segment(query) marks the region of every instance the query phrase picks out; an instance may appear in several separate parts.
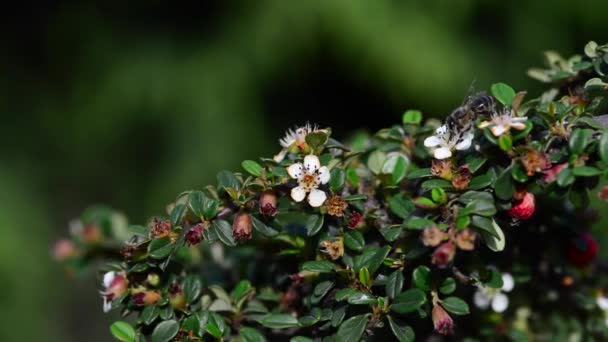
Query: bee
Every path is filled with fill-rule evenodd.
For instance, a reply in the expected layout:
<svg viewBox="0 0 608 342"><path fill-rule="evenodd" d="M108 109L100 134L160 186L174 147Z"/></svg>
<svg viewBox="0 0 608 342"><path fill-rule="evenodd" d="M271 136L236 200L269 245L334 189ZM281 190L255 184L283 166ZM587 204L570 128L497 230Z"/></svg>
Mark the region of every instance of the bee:
<svg viewBox="0 0 608 342"><path fill-rule="evenodd" d="M496 108L496 101L494 97L483 92L480 92L476 94L468 96L464 102L464 104L458 107L447 117L446 122L448 129L453 132L461 133L468 132L472 127L476 119L480 116L488 116L495 112Z"/></svg>

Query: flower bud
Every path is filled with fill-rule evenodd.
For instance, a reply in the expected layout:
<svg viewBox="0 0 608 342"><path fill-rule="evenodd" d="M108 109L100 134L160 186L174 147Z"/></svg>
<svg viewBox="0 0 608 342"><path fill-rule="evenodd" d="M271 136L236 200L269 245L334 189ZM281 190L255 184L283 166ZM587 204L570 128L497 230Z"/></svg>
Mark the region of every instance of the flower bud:
<svg viewBox="0 0 608 342"><path fill-rule="evenodd" d="M530 218L534 214L535 208L535 198L533 194L526 191L522 199L517 203L513 204L511 209L507 212L513 219L520 220L526 220Z"/></svg>
<svg viewBox="0 0 608 342"><path fill-rule="evenodd" d="M453 333L454 325L453 319L449 315L439 304L435 304L432 310L432 319L435 331L436 331L440 334L444 335L448 335Z"/></svg>
<svg viewBox="0 0 608 342"><path fill-rule="evenodd" d="M168 290L170 299L170 302L173 308L177 310L183 310L186 306L186 301L185 296L182 290L180 285L177 283L172 283L169 288Z"/></svg>
<svg viewBox="0 0 608 342"><path fill-rule="evenodd" d="M432 161L431 172L433 175L444 179L447 180L452 180L453 175L452 174L452 164L450 159L444 159L440 160L434 160Z"/></svg>
<svg viewBox="0 0 608 342"><path fill-rule="evenodd" d="M154 273L149 273L147 277L147 281L150 286L154 287L158 286L160 282L160 278L158 274Z"/></svg>
<svg viewBox="0 0 608 342"><path fill-rule="evenodd" d="M277 204L277 198L275 193L271 190L267 190L261 194L259 201L259 210L260 214L265 216L272 217L276 216Z"/></svg>
<svg viewBox="0 0 608 342"><path fill-rule="evenodd" d="M112 302L117 298L123 296L127 292L128 288L128 281L124 273L116 273L115 271L111 271L104 274L103 281L104 289L101 293L104 299L104 312L108 312L112 306Z"/></svg>
<svg viewBox="0 0 608 342"><path fill-rule="evenodd" d="M353 229L357 229L363 227L364 223L364 219L362 215L358 212L354 210L348 219L348 228Z"/></svg>
<svg viewBox="0 0 608 342"><path fill-rule="evenodd" d="M434 227L429 227L424 229L421 235L421 239L423 244L428 247L436 247L446 238L446 234L437 228L438 227L432 226Z"/></svg>
<svg viewBox="0 0 608 342"><path fill-rule="evenodd" d="M472 175L469 169L468 165L463 165L459 167L459 168L451 182L453 187L457 190L463 190L467 188L471 179Z"/></svg>
<svg viewBox="0 0 608 342"><path fill-rule="evenodd" d="M185 238L186 244L189 246L195 246L199 244L203 239L203 233L202 235L203 229L204 227L202 223L199 223L194 226L186 233Z"/></svg>
<svg viewBox="0 0 608 342"><path fill-rule="evenodd" d="M252 227L251 218L248 213L239 213L235 218L233 224L233 236L235 240L240 242L246 240L250 240L252 236Z"/></svg>
<svg viewBox="0 0 608 342"><path fill-rule="evenodd" d="M546 183L550 183L556 180L557 177L561 172L562 171L568 167L568 163L562 163L553 166L549 169L543 171L544 175L543 180Z"/></svg>
<svg viewBox="0 0 608 342"><path fill-rule="evenodd" d="M436 265L440 268L446 267L454 258L456 251L454 244L450 240L437 248L434 252L432 256L432 264Z"/></svg>
<svg viewBox="0 0 608 342"><path fill-rule="evenodd" d="M581 268L590 265L596 256L598 252L599 247L597 242L593 239L592 235L588 233L584 233L583 235L574 239L569 240L566 245L566 254L569 261L576 266Z"/></svg>
<svg viewBox="0 0 608 342"><path fill-rule="evenodd" d="M66 260L76 255L77 253L76 249L73 242L68 239L61 239L54 244L52 251L52 255L55 261L61 262Z"/></svg>
<svg viewBox="0 0 608 342"><path fill-rule="evenodd" d="M160 299L160 297L158 293L151 291L144 291L133 294L132 298L135 305L140 306L146 306L154 304Z"/></svg>

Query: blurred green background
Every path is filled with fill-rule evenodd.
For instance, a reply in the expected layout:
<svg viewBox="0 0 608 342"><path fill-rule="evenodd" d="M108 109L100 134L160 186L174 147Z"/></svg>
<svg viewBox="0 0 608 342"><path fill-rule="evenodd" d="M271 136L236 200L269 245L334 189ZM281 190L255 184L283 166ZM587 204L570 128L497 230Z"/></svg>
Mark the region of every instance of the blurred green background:
<svg viewBox="0 0 608 342"><path fill-rule="evenodd" d="M103 315L97 291L99 279L93 275L76 281L68 279L48 255L53 240L67 233L67 223L89 204L104 203L127 212L132 222L144 222L148 216L158 213L182 190L200 187L214 181L216 172L222 168L238 169L241 159L272 155L278 151L277 140L287 127L309 121L332 127L338 139L354 128L374 130L400 121L401 113L408 108L421 108L426 115L440 117L461 103L473 80L477 89L486 89L492 82L503 81L537 96L542 86L525 77L526 68L541 64L542 50L554 49L566 55L581 51L587 40L608 41L605 21L608 5L607 1L527 1L522 3L479 1L285 1L194 1L169 2L137 0L128 2L50 1L42 3L21 2L19 7L2 11L0 23L0 142L0 285L0 341L110 341L108 327L118 314Z"/></svg>

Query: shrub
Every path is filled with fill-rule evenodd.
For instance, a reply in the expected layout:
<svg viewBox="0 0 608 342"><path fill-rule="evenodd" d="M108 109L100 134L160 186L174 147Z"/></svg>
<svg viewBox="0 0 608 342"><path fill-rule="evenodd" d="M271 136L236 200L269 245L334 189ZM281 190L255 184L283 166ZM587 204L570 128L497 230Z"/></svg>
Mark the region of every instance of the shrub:
<svg viewBox="0 0 608 342"><path fill-rule="evenodd" d="M598 216L589 206L589 196L608 168L608 134L601 122L608 106L608 45L587 44L584 55L565 60L555 53L547 53L549 69L530 69L530 75L550 85L539 98L525 100L526 92L518 92L502 82L492 85L489 93L469 94L442 124L413 109L405 112L402 123L370 135L358 134L345 145L331 137L331 130L307 124L287 132L280 142L282 150L272 158L243 161L241 172L220 171L216 185L180 193L163 214L142 225L130 225L120 213L100 206L86 210L71 230L72 236L55 244L54 256L74 273L91 268L95 260L103 260L102 300L104 310L117 309L133 323L118 321L111 326L111 334L120 341L197 341L202 340L281 341L321 341L394 340L407 341L433 333L483 339L499 336L516 340L576 337L587 340L607 338L608 299L604 270L595 258L599 248L588 229ZM597 193L601 200L608 201L608 187Z"/></svg>

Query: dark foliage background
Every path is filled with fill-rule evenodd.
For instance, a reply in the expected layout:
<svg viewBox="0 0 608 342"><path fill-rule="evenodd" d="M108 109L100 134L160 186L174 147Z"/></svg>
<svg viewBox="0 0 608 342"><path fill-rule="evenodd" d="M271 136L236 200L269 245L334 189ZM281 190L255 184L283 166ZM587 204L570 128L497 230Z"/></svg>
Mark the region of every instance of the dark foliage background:
<svg viewBox="0 0 608 342"><path fill-rule="evenodd" d="M89 203L105 203L125 211L133 221L142 222L149 216L163 211L164 205L183 189L199 188L212 180L221 168L237 169L241 159L277 153L276 141L286 127L308 121L331 127L339 138L356 129L374 130L398 122L405 108L422 108L426 115L441 117L460 104L473 80L479 90L498 80L537 95L542 86L525 77L527 67L541 64L542 50L553 49L567 55L581 50L587 40L608 41L604 14L608 12L608 1L527 1L522 3L475 1L280 1L192 1L170 2L140 0L127 2L58 1L21 3L0 13L0 232L0 306L0 341L108 341L108 325L115 317L101 313L101 300L95 296L98 279L92 276L77 282L68 280L47 255L51 242L66 231L68 222Z"/></svg>

